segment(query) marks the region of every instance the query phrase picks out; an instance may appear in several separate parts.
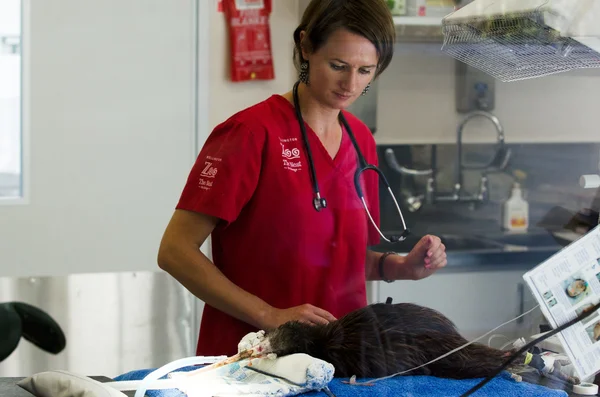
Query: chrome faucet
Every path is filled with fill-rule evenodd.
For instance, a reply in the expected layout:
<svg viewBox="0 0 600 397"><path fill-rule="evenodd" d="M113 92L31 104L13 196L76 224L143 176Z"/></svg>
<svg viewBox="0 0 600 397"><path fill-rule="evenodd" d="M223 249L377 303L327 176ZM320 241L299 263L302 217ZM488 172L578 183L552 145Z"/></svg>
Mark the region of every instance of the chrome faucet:
<svg viewBox="0 0 600 397"><path fill-rule="evenodd" d="M392 148L387 148L385 152L385 159L389 167L394 171L402 175L419 176L425 176L432 175L434 171L433 168L424 170L409 169L399 164ZM421 209L424 201L426 201L425 195L421 194L416 194L413 192L410 193L402 197L405 204L410 212L415 212Z"/></svg>
<svg viewBox="0 0 600 397"><path fill-rule="evenodd" d="M491 171L497 171L505 169L508 163L511 153L510 149L506 148L505 143L504 129L498 118L489 112L478 110L468 114L459 125L457 129L457 152L456 183L455 189L457 189L459 195L461 191L463 183L463 170L467 169L472 170L482 170L482 181L480 191L480 195L482 199L487 199L487 173ZM494 155L487 164L475 166L464 165L462 161L462 137L464 128L469 121L478 117L482 117L491 121L496 129L497 143L497 148Z"/></svg>
<svg viewBox="0 0 600 397"><path fill-rule="evenodd" d="M424 176L430 175L433 171L432 169L422 170L409 169L399 164L395 156L393 149L389 148L385 150L385 158L387 162L391 169L403 175Z"/></svg>
<svg viewBox="0 0 600 397"><path fill-rule="evenodd" d="M470 113L462 120L457 129L457 150L454 186L450 194L438 194L436 191L436 167L432 166L433 172L427 182L425 198L427 203L433 203L437 201L448 201L478 203L486 202L489 198L489 185L488 174L492 172L500 172L506 168L511 155L511 150L505 146L504 137L504 129L498 118L494 115L485 111L478 110ZM481 165L467 165L463 164L462 156L463 152L462 145L463 130L468 122L476 117L482 117L491 121L496 129L497 143L497 148L492 158L487 164ZM463 189L463 170L482 170L478 194L464 194ZM435 162L435 156L432 152L432 162Z"/></svg>
<svg viewBox="0 0 600 397"><path fill-rule="evenodd" d="M450 193L437 193L437 145L432 145L431 150L430 169L421 170L409 169L399 164L395 156L393 149L389 148L385 150L385 160L391 169L403 175L420 176L428 176L425 194L416 194L412 191L404 200L409 210L413 212L418 210L422 207L423 203L430 204L437 202L467 202L473 204L486 202L489 198L489 185L488 174L494 172L500 172L505 169L511 156L511 150L505 146L504 137L504 130L498 118L489 112L478 110L470 113L462 120L457 129L457 140L456 163L454 185ZM497 148L493 156L488 163L481 165L469 165L463 164L462 157L463 152L462 143L463 130L468 122L476 117L482 117L491 121L496 129L497 143ZM464 194L463 189L463 170L482 170L479 191L474 194Z"/></svg>

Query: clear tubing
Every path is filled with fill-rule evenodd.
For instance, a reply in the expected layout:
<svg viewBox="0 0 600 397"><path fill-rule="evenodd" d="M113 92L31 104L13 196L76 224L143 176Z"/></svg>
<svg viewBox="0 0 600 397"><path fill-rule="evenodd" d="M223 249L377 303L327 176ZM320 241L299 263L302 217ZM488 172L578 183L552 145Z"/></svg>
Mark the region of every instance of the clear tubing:
<svg viewBox="0 0 600 397"><path fill-rule="evenodd" d="M135 393L134 397L144 397L146 392L149 388L152 389L152 384L167 374L183 367L202 364L211 364L223 360L225 356L206 357L204 356L194 356L175 360L155 370L147 375L141 382Z"/></svg>

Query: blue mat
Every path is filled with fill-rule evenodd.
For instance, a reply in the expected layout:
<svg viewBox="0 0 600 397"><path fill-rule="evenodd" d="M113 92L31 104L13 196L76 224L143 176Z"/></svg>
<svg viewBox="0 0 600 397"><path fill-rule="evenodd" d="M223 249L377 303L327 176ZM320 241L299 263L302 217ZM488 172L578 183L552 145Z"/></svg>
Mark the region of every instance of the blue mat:
<svg viewBox="0 0 600 397"><path fill-rule="evenodd" d="M329 384L329 388L336 397L370 397L374 396L383 397L399 396L414 397L458 397L477 384L482 379L460 380L445 379L427 376L400 376L376 382L373 386L352 385L344 384L345 378L334 378ZM547 397L565 397L569 395L564 391L552 389L526 382L517 382L511 379L508 373L503 373L488 383L472 396L487 397L536 397L540 396ZM141 380L154 369L143 369L129 372L116 377L115 381L134 380ZM145 393L150 397L184 397L185 395L178 390L150 390ZM313 391L302 394L301 397L328 397L324 392ZM183 367L179 371L189 371L199 367Z"/></svg>

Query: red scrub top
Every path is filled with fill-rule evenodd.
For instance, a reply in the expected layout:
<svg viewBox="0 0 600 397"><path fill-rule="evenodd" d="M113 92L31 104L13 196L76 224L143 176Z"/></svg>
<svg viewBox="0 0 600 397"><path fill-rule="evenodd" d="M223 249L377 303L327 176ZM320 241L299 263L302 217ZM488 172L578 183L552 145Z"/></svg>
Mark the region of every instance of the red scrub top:
<svg viewBox="0 0 600 397"><path fill-rule="evenodd" d="M266 100L239 112L215 128L207 140L190 173L177 208L205 213L222 219L212 234L213 262L232 282L277 308L287 308L308 303L328 311L338 318L351 311L366 306L365 264L367 246L379 243L379 235L370 223L354 186L354 175L357 168L357 155L348 134L343 131L340 149L333 160L312 129L306 125L321 195L327 199L328 207L318 213L313 206L313 188L305 147L293 106L283 96L274 95ZM257 329L206 304L204 308L196 355L231 355L237 353L237 346L242 337ZM368 163L377 164L376 144L370 130L356 117L344 111L345 116ZM375 221L379 224L378 179L374 171L366 171L361 179L366 202Z"/></svg>

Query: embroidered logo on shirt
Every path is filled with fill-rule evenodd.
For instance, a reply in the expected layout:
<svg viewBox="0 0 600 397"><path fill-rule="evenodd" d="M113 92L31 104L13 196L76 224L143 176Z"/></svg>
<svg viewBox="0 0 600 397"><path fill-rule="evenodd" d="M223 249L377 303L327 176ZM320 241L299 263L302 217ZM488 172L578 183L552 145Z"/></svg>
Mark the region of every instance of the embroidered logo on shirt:
<svg viewBox="0 0 600 397"><path fill-rule="evenodd" d="M222 159L209 156L207 156L207 160L212 160L210 161L205 161L204 166L200 174L199 183L199 187L204 190L209 190L213 185L213 181L209 180L214 179L218 172L218 168L212 164L217 161L222 161ZM203 178L209 178L208 180Z"/></svg>
<svg viewBox="0 0 600 397"><path fill-rule="evenodd" d="M295 160L300 159L300 151L296 146L290 149L285 147L284 142L288 142L292 140L296 140L295 138L291 139L280 139L280 144L282 148L282 153L283 165L284 169L296 172L302 170L302 163L300 160L296 161L292 161Z"/></svg>
<svg viewBox="0 0 600 397"><path fill-rule="evenodd" d="M212 165L214 163L206 161L205 166L201 173L201 176L209 178L213 178L217 175L218 169Z"/></svg>
<svg viewBox="0 0 600 397"><path fill-rule="evenodd" d="M299 158L300 156L300 152L298 148L288 149L286 149L285 145L282 143L280 143L282 147L282 154L283 158L290 160Z"/></svg>

